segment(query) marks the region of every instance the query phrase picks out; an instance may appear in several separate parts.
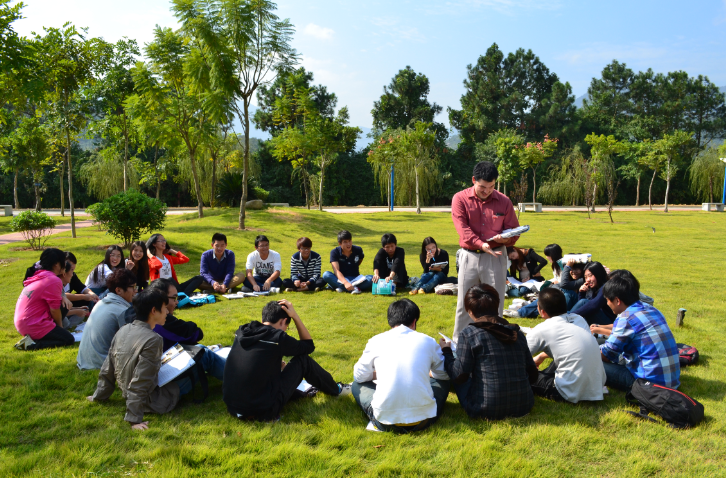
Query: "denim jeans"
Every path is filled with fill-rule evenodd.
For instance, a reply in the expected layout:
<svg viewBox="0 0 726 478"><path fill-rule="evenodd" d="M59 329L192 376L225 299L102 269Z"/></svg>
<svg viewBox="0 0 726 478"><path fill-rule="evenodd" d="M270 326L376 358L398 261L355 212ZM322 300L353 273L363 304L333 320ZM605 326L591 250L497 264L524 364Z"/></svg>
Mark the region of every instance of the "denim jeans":
<svg viewBox="0 0 726 478"><path fill-rule="evenodd" d="M534 318L538 317L539 313L537 308L538 306L538 299L534 299L530 304L527 304L521 307L518 312L520 317L525 318Z"/></svg>
<svg viewBox="0 0 726 478"><path fill-rule="evenodd" d="M345 288L334 273L327 270L323 275L323 279L331 288L336 289L341 288L345 290ZM365 281L355 286L362 291L369 291L372 287L372 276L367 275ZM357 276L352 276L350 277L345 277L347 281L352 282Z"/></svg>
<svg viewBox="0 0 726 478"><path fill-rule="evenodd" d="M586 321L588 325L595 324L609 324L614 322L606 316L602 309L599 309L594 312L585 315L581 314L578 314L578 310L586 304L588 303L588 299L579 299L576 304L572 307L571 312L582 316Z"/></svg>
<svg viewBox="0 0 726 478"><path fill-rule="evenodd" d="M423 273L422 275L414 286L413 288L414 290L421 289L428 293L434 290L436 286L446 280L447 276L442 272L430 272Z"/></svg>
<svg viewBox="0 0 726 478"><path fill-rule="evenodd" d="M515 287L509 290L507 293L510 297L514 297L516 298L525 296L527 294L531 294L532 290L527 287L522 286L518 287Z"/></svg>
<svg viewBox="0 0 726 478"><path fill-rule="evenodd" d="M604 369L606 374L606 386L627 392L631 389L636 379L632 374L629 369L624 366L607 362L603 362Z"/></svg>
<svg viewBox="0 0 726 478"><path fill-rule="evenodd" d="M431 418L417 425L408 427L380 423L375 417L372 405L373 397L376 389L376 385L373 381L363 383L353 382L351 391L356 401L366 415L379 431L391 431L399 433L406 433L423 430L427 428L434 423L443 415L444 407L450 388L450 380L438 380L430 377L430 382L437 407L436 416Z"/></svg>
<svg viewBox="0 0 726 478"><path fill-rule="evenodd" d="M226 359L211 351L205 347L205 351L201 360L202 366L205 372L221 381L223 380L224 370L226 363ZM181 396L192 392L192 382L189 377L185 377L176 381L179 387ZM193 366L191 370L195 377L195 381L198 380L197 371L197 367Z"/></svg>
<svg viewBox="0 0 726 478"><path fill-rule="evenodd" d="M270 276L262 276L254 275L254 279L261 291L264 283ZM271 282L270 288L281 288L283 283L282 279L278 278ZM244 281L243 286L251 290L253 290L252 284L247 277Z"/></svg>
<svg viewBox="0 0 726 478"><path fill-rule="evenodd" d="M571 311L578 301L579 297L578 291L574 290L560 289L565 296L567 305L567 311Z"/></svg>

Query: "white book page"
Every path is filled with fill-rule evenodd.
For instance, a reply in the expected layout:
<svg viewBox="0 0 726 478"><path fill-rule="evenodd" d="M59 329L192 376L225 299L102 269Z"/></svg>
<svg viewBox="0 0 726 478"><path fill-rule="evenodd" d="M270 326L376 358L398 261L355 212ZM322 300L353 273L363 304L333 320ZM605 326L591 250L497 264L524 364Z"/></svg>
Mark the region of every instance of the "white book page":
<svg viewBox="0 0 726 478"><path fill-rule="evenodd" d="M168 361L160 368L158 376L158 386L161 387L165 385L180 375L185 371L195 364L194 360L192 358L187 352L182 350L182 351Z"/></svg>

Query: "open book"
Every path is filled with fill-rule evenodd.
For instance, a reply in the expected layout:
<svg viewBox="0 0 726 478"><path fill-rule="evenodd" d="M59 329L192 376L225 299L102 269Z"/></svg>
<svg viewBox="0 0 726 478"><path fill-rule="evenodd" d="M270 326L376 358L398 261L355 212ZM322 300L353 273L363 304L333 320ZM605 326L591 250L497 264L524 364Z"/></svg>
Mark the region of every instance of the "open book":
<svg viewBox="0 0 726 478"><path fill-rule="evenodd" d="M449 264L448 260L443 262L436 262L429 265L429 267L443 267Z"/></svg>
<svg viewBox="0 0 726 478"><path fill-rule="evenodd" d="M365 275L360 275L358 276L350 282L352 284L350 285L356 286L362 283L369 278Z"/></svg>
<svg viewBox="0 0 726 478"><path fill-rule="evenodd" d="M530 227L529 225L523 225L525 226L520 226L516 228L509 229L503 230L500 234L502 238L509 238L517 236L529 231ZM488 241L494 240L493 238L489 238Z"/></svg>
<svg viewBox="0 0 726 478"><path fill-rule="evenodd" d="M189 353L185 351L181 345L177 344L163 353L161 358L162 364L158 374L158 386L162 387L179 376L194 365L194 361Z"/></svg>
<svg viewBox="0 0 726 478"><path fill-rule="evenodd" d="M270 291L250 292L246 292L238 291L240 292L229 294L225 294L222 296L230 300L237 299L247 297L251 297L266 296L270 294Z"/></svg>
<svg viewBox="0 0 726 478"><path fill-rule="evenodd" d="M523 287L521 286L539 291L541 287L545 282L539 282L532 279L525 282L522 282L513 277L507 276L507 281L514 286L519 287Z"/></svg>
<svg viewBox="0 0 726 478"><path fill-rule="evenodd" d="M456 352L456 347L457 349L456 343L451 340L450 338L445 335L441 333L438 334L445 339L445 340L451 343L451 346L452 352Z"/></svg>

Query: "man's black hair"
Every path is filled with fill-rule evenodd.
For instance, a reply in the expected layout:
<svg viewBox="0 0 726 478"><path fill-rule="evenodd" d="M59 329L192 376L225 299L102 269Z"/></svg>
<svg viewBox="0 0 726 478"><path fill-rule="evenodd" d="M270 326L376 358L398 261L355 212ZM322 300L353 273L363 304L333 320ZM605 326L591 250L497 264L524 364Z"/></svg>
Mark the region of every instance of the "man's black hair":
<svg viewBox="0 0 726 478"><path fill-rule="evenodd" d="M283 319L289 320L290 318L288 314L277 301L271 301L266 304L262 310L262 322L265 323L275 324L276 323Z"/></svg>
<svg viewBox="0 0 726 478"><path fill-rule="evenodd" d="M69 251L65 251L66 259L74 264L77 264L77 260L75 255L71 252Z"/></svg>
<svg viewBox="0 0 726 478"><path fill-rule="evenodd" d="M155 288L162 291L168 295L169 287L177 287L177 284L171 279L164 278L160 278L152 281L149 285L150 288Z"/></svg>
<svg viewBox="0 0 726 478"><path fill-rule="evenodd" d="M41 254L39 262L40 264L40 269L45 270L52 271L54 266L57 264L61 264L61 268L65 267L66 259L66 254L59 249L55 248L49 248L44 250Z"/></svg>
<svg viewBox="0 0 726 478"><path fill-rule="evenodd" d="M148 288L133 297L133 306L136 313L136 319L144 322L148 322L149 316L154 308L158 311L161 311L164 305L168 304L168 298L166 293L156 288Z"/></svg>
<svg viewBox="0 0 726 478"><path fill-rule="evenodd" d="M403 325L409 327L420 318L420 309L414 302L409 299L401 299L391 303L388 309L387 316L388 322L390 327L395 327L399 325Z"/></svg>
<svg viewBox="0 0 726 478"><path fill-rule="evenodd" d="M626 270L615 270L610 273L609 279L605 284L603 290L603 296L611 301L617 298L625 304L629 306L639 300L639 282L631 272Z"/></svg>
<svg viewBox="0 0 726 478"><path fill-rule="evenodd" d="M541 310L547 313L550 317L554 317L566 314L567 312L567 302L564 293L558 289L550 287L540 291L538 298L538 305Z"/></svg>
<svg viewBox="0 0 726 478"><path fill-rule="evenodd" d="M351 240L352 242L352 235L349 231L345 230L340 230L337 236L337 240L340 245L344 240Z"/></svg>
<svg viewBox="0 0 726 478"><path fill-rule="evenodd" d="M397 240L394 234L390 233L387 233L382 235L381 240L382 247L384 247L388 244L392 244L397 245Z"/></svg>
<svg viewBox="0 0 726 478"><path fill-rule="evenodd" d="M487 182L495 181L498 177L498 171L496 166L492 163L488 161L483 161L476 164L473 170L473 176L475 181L483 180Z"/></svg>
<svg viewBox="0 0 726 478"><path fill-rule="evenodd" d="M137 284L137 277L133 272L125 268L119 268L107 277L106 282L106 286L110 292L116 293L116 289L119 288L125 290Z"/></svg>
<svg viewBox="0 0 726 478"><path fill-rule="evenodd" d="M255 240L255 248L258 248L260 242L268 242L269 245L269 239L264 235L258 235Z"/></svg>
<svg viewBox="0 0 726 478"><path fill-rule="evenodd" d="M226 245L227 243L227 238L225 234L219 233L214 233L212 237L212 243L219 241L223 241Z"/></svg>

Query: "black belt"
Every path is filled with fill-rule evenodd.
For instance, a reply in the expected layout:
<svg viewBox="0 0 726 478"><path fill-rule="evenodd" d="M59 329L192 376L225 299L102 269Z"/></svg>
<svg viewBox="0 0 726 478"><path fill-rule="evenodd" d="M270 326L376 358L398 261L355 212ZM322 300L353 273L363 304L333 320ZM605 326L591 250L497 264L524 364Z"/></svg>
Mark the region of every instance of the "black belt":
<svg viewBox="0 0 726 478"><path fill-rule="evenodd" d="M464 248L466 251L479 254L484 253L485 253L485 251L478 249L470 249ZM500 247L505 247L503 246L499 246L490 249L492 250L496 249Z"/></svg>

